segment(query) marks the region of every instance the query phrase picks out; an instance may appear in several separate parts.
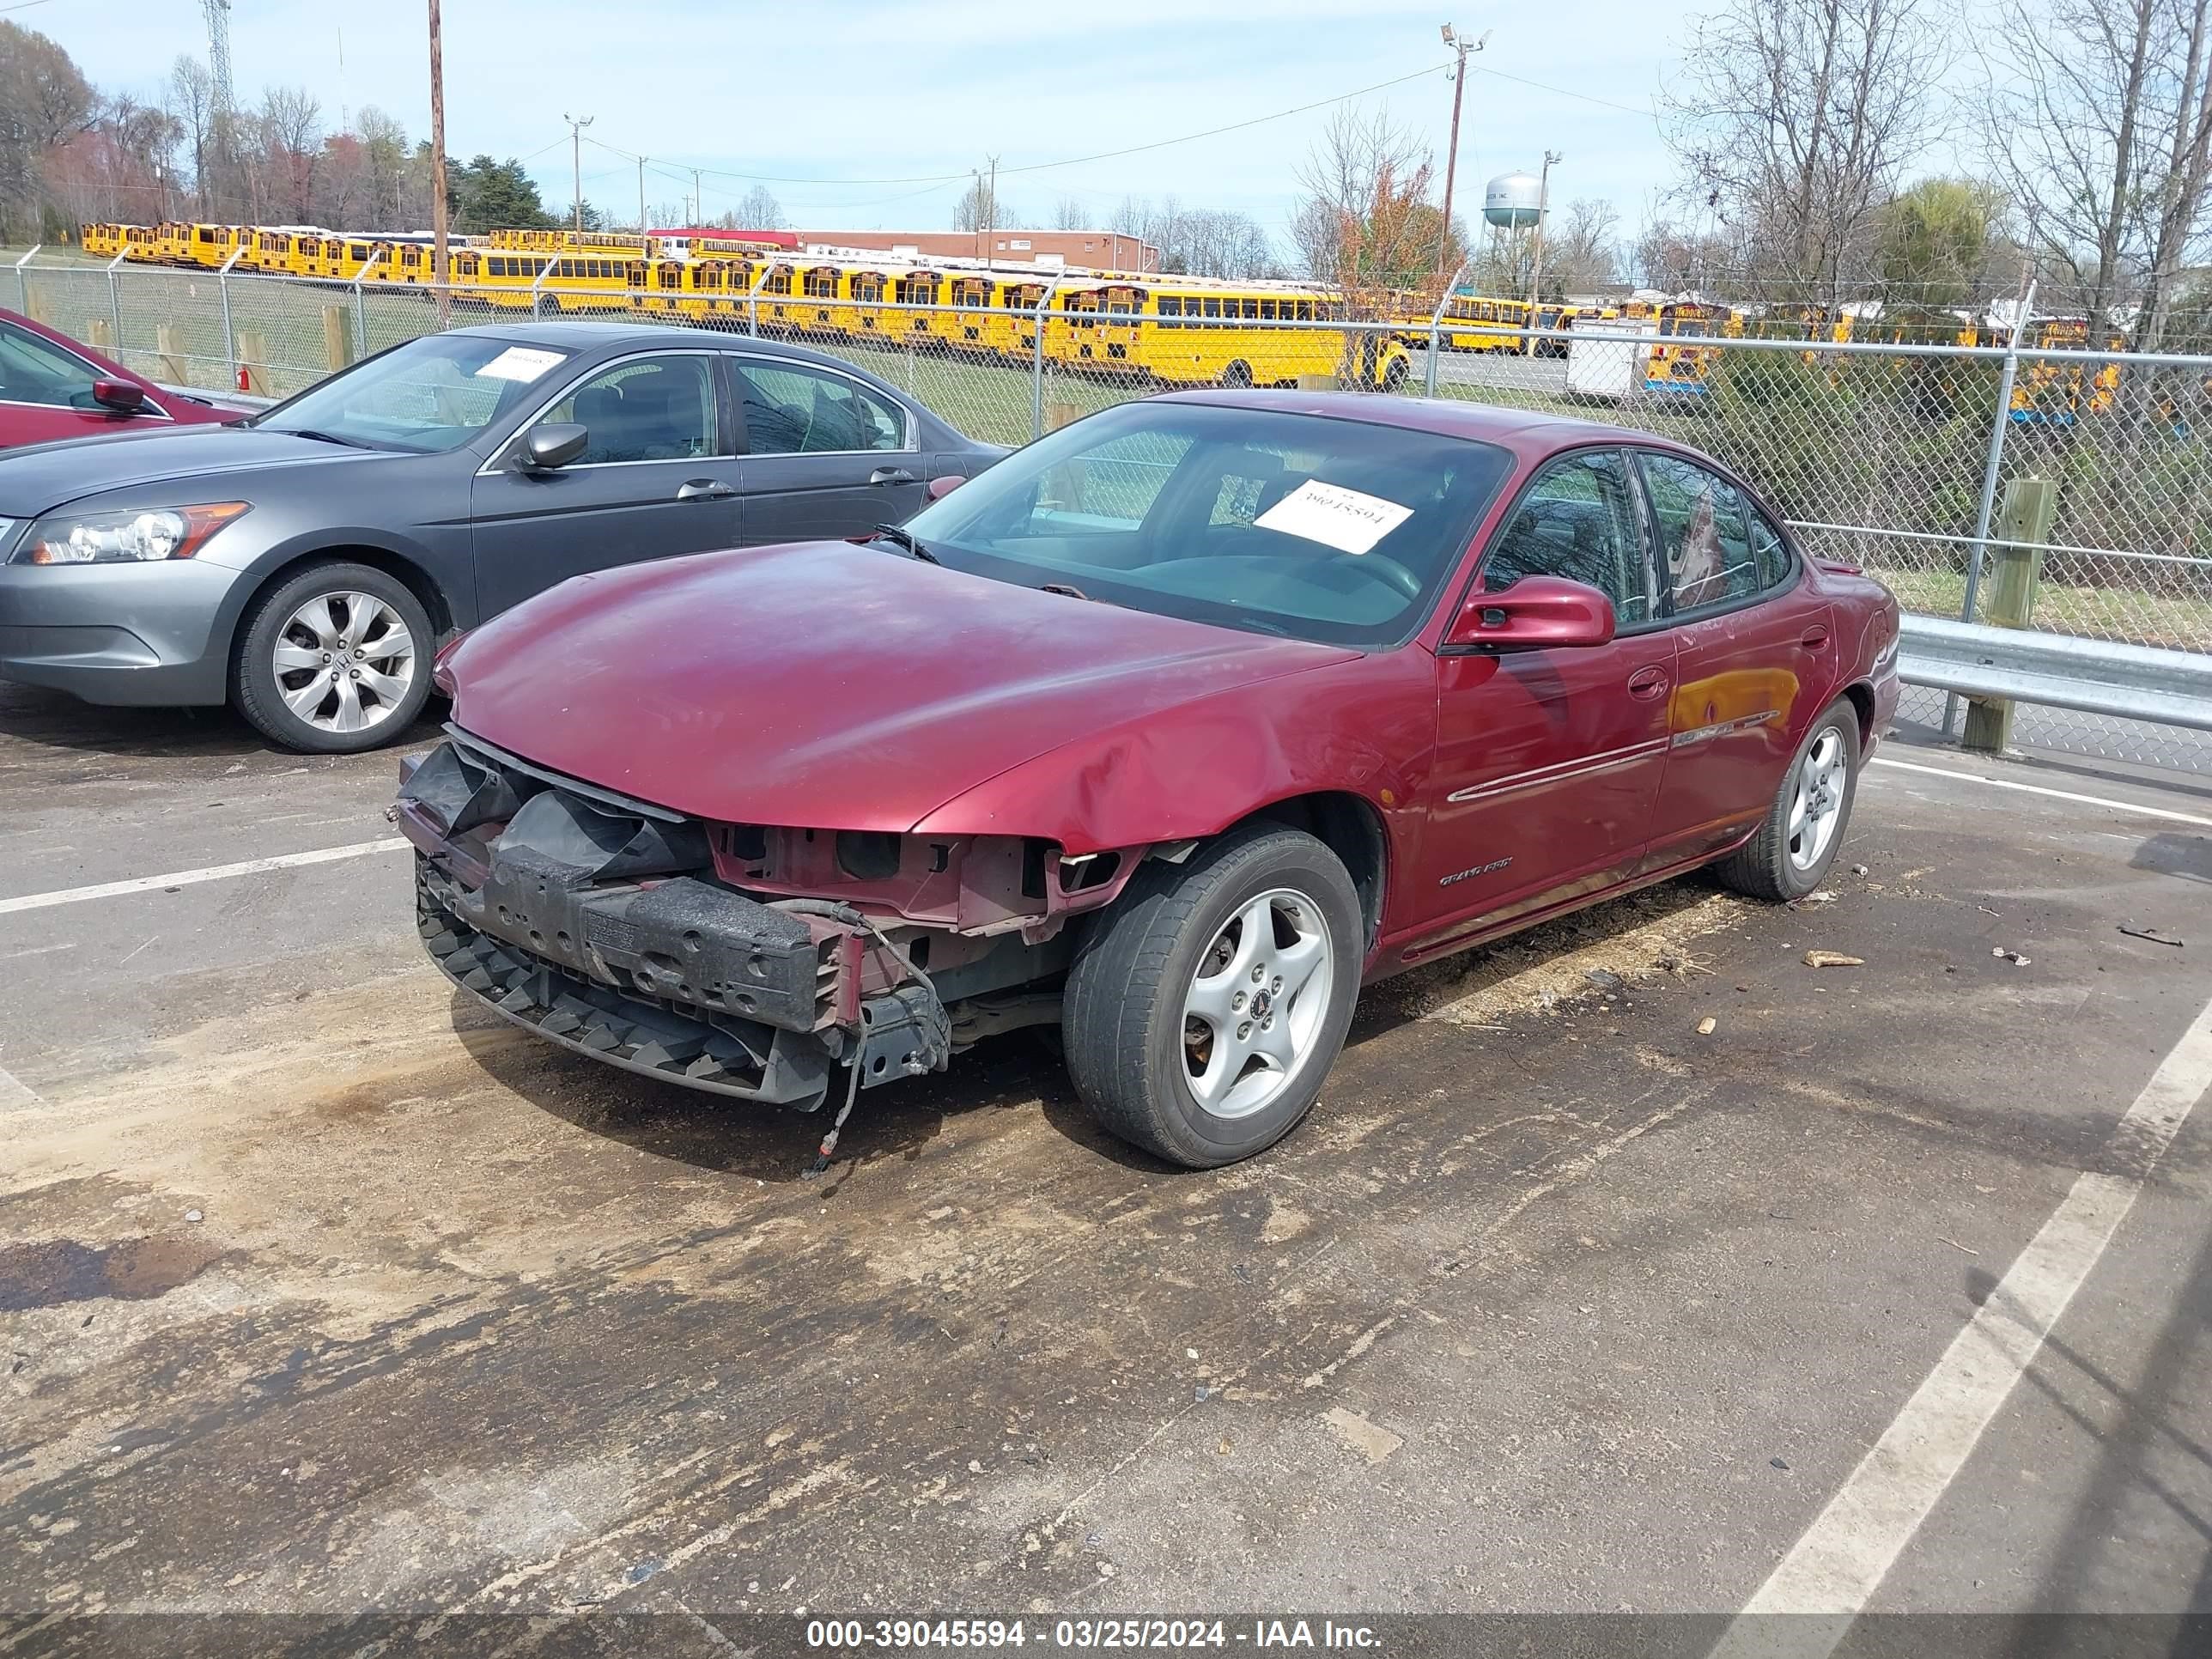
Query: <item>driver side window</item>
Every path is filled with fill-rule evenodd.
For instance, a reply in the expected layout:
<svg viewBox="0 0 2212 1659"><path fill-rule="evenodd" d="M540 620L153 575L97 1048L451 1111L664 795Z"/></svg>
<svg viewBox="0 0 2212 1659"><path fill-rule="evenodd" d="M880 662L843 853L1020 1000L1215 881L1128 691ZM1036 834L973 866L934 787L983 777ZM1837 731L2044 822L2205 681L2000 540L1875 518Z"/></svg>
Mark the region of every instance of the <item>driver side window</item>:
<svg viewBox="0 0 2212 1659"><path fill-rule="evenodd" d="M1554 461L1540 472L1493 540L1480 568L1484 592L1498 592L1525 574L1552 575L1583 583L1607 594L1613 604L1618 625L1625 629L1650 621L1654 611L1638 515L1620 452L1608 449L1579 452Z"/></svg>
<svg viewBox="0 0 2212 1659"><path fill-rule="evenodd" d="M589 446L574 465L696 459L716 453L714 394L708 357L693 353L626 360L592 375L547 410L538 423L580 422L589 432Z"/></svg>

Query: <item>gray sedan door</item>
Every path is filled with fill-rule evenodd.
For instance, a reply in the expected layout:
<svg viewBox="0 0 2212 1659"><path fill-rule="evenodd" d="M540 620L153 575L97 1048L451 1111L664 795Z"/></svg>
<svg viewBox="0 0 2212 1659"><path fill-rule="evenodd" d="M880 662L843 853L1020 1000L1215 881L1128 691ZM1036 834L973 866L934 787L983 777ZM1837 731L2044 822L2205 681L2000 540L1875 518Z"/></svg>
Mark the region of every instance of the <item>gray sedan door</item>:
<svg viewBox="0 0 2212 1659"><path fill-rule="evenodd" d="M737 493L740 486L716 387L715 352L661 349L600 364L586 372L538 412L475 478L471 503L480 613L486 618L568 577L634 562L732 546L738 539ZM591 437L580 458L557 469L532 472L516 463L521 434L538 423L581 423Z"/></svg>
<svg viewBox="0 0 2212 1659"><path fill-rule="evenodd" d="M879 522L899 523L923 505L927 473L909 411L857 379L825 366L734 353L730 358L744 450L738 534L746 546L864 535Z"/></svg>

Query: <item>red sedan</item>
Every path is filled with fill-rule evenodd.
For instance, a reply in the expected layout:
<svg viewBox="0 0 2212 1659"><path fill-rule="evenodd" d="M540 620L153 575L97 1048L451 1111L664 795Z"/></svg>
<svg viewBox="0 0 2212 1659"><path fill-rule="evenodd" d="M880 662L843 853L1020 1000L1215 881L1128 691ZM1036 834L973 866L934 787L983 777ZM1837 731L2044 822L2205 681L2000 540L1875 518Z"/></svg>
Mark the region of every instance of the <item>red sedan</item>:
<svg viewBox="0 0 2212 1659"><path fill-rule="evenodd" d="M163 387L118 365L69 337L19 313L0 309L0 448L82 437L170 429L185 424L235 422L251 412L250 408L222 406L207 397Z"/></svg>
<svg viewBox="0 0 2212 1659"><path fill-rule="evenodd" d="M439 665L457 724L403 783L397 818L417 848L421 931L441 968L509 1018L605 1061L695 1086L810 1109L931 1069L992 1032L1055 1022L1079 1091L1112 1132L1178 1164L1213 1166L1257 1152L1295 1126L1322 1091L1363 983L1707 863L1740 891L1780 901L1812 890L1836 857L1862 763L1895 710L1898 605L1878 583L1809 558L1747 484L1698 452L1614 428L1460 404L1277 393L1206 392L1112 408L1042 439L866 544L815 544L685 557L574 579L467 635Z"/></svg>

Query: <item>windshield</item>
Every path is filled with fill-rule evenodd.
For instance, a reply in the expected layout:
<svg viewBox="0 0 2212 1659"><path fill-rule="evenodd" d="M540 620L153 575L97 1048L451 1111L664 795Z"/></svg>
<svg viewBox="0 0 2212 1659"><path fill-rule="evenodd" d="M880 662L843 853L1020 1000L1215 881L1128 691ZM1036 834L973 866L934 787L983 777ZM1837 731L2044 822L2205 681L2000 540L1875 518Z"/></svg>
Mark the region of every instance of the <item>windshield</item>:
<svg viewBox="0 0 2212 1659"><path fill-rule="evenodd" d="M1127 608L1328 643L1364 646L1400 643L1417 629L1512 463L1504 450L1471 441L1352 420L1266 410L1144 401L1105 411L1037 441L908 520L906 528L947 566L1032 586L1058 586Z"/></svg>
<svg viewBox="0 0 2212 1659"><path fill-rule="evenodd" d="M563 350L478 336L447 333L410 341L330 378L247 424L268 430L314 434L367 447L431 453L459 447L524 398L571 354Z"/></svg>

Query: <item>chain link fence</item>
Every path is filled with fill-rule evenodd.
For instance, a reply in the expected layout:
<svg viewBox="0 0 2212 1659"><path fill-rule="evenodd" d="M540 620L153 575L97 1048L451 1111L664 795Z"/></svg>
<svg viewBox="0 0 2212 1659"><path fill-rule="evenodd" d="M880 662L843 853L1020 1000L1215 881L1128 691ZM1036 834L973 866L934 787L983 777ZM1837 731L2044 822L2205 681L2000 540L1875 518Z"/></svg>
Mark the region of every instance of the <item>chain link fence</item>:
<svg viewBox="0 0 2212 1659"><path fill-rule="evenodd" d="M893 276L878 295L779 291L773 267L750 292L676 295L603 283L457 290L36 261L0 267L0 296L157 380L210 388L237 386L283 397L361 356L443 326L554 317L692 325L797 340L838 355L902 387L972 436L1015 445L1109 404L1188 386L1321 386L1429 395L1634 427L1705 449L1759 484L1816 555L1863 565L1915 612L1986 620L1985 570L2012 547L2004 514L2017 480L2050 480L2052 516L2033 537L2041 561L2033 625L2063 633L2208 653L2212 642L2212 357L1633 334L1626 320L1548 332L1413 318L1316 319L1312 307L1241 295L1184 299L1166 316L1110 309L1091 277L1041 272L1035 283L975 283L976 304L907 304ZM2014 730L2024 744L2212 772L2212 737L2050 709L2021 709ZM1942 696L1908 690L1905 722L1955 731Z"/></svg>

